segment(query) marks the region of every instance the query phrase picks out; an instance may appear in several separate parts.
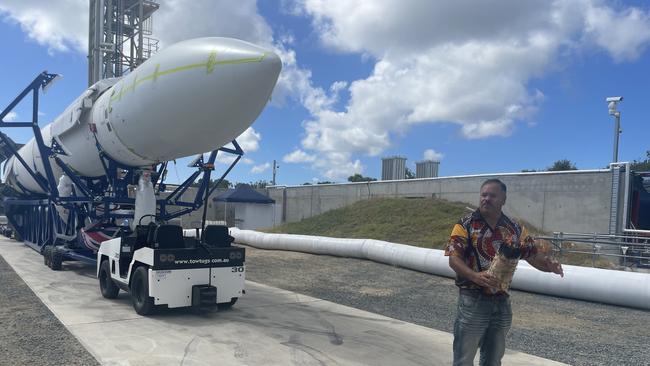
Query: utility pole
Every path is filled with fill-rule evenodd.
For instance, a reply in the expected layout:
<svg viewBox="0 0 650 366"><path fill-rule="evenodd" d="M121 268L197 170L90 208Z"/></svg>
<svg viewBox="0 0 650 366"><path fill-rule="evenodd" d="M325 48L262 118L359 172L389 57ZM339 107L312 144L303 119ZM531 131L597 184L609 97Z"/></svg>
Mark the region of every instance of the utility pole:
<svg viewBox="0 0 650 366"><path fill-rule="evenodd" d="M273 160L272 179L271 185L272 184L274 187L276 184L276 178L277 170L279 167L277 164L276 160Z"/></svg>
<svg viewBox="0 0 650 366"><path fill-rule="evenodd" d="M621 132L620 125L620 113L617 109L617 104L623 100L623 97L609 97L605 99L608 103L609 114L615 118L614 134L613 161L611 162L615 163L618 162L618 153L619 137Z"/></svg>

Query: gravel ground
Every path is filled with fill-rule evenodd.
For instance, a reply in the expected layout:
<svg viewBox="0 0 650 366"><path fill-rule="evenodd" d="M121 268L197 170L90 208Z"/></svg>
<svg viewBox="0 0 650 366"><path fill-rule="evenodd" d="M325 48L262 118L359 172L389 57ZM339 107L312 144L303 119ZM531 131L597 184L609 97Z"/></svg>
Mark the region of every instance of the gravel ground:
<svg viewBox="0 0 650 366"><path fill-rule="evenodd" d="M247 279L272 286L300 293L447 332L452 332L458 290L450 279L364 260L291 252L263 250L247 247ZM574 365L647 365L650 358L650 311L647 311L547 296L519 291L512 291L513 325L507 340L507 348Z"/></svg>
<svg viewBox="0 0 650 366"><path fill-rule="evenodd" d="M13 270L1 256L0 259L0 365L9 365L13 366L22 365L82 365L86 366L99 365L95 358L90 354L40 300Z"/></svg>

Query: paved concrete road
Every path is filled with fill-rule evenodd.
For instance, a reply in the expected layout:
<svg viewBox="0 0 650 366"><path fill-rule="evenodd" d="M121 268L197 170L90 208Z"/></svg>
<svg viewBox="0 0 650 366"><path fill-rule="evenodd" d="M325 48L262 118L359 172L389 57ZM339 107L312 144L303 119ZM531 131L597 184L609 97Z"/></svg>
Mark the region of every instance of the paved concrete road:
<svg viewBox="0 0 650 366"><path fill-rule="evenodd" d="M123 293L115 300L107 300L101 297L93 268L75 263L66 264L63 271L55 272L44 266L40 255L20 243L0 239L0 253L43 302L84 346L104 365L383 365L445 365L450 363L452 338L450 334L306 296L251 282L247 282L247 293L231 310L197 315L185 310L170 310L148 318L139 316L133 311L128 295ZM558 365L558 363L517 352L508 351L504 360L504 365Z"/></svg>

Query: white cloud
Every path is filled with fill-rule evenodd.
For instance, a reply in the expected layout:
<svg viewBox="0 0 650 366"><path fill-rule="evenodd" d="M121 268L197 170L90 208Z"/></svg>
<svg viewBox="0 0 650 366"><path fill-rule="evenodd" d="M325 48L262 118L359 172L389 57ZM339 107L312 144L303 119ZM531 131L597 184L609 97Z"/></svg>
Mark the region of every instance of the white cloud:
<svg viewBox="0 0 650 366"><path fill-rule="evenodd" d="M383 0L360 2L341 0L295 0L293 12L310 17L316 34L325 46L335 51L357 53L376 62L370 75L346 85L332 85L329 94L320 92L317 105L304 103L312 117L303 123L305 134L301 146L305 153L319 156L312 165L332 177L335 172L330 167L340 167L352 171L364 168L353 157L358 154L377 156L390 146L395 135L404 135L413 125L427 123L453 123L458 125L460 135L467 139L511 136L518 126L525 128L544 100L544 92L528 88L529 82L554 69L563 59L564 55L594 47L604 50L615 60L632 60L640 55L650 41L650 12L636 8L615 9L600 0L552 1L521 1L479 2L468 0L449 2L410 0ZM348 87L350 97L343 109L332 108L340 89Z"/></svg>
<svg viewBox="0 0 650 366"><path fill-rule="evenodd" d="M17 120L18 118L18 114L15 112L11 111L4 117L4 121L7 122L12 122Z"/></svg>
<svg viewBox="0 0 650 366"><path fill-rule="evenodd" d="M248 152L253 152L259 150L259 144L262 138L261 134L256 131L253 127L249 127L246 131L236 138L236 140L245 153Z"/></svg>
<svg viewBox="0 0 650 366"><path fill-rule="evenodd" d="M234 155L227 154L219 152L215 160L216 163L222 163L220 164L230 165L236 158L236 156Z"/></svg>
<svg viewBox="0 0 650 366"><path fill-rule="evenodd" d="M216 163L220 163L222 164L229 165L236 159L236 155L227 154L223 153L220 152L215 160ZM241 164L252 165L255 163L253 159L243 157L239 160L238 164ZM207 160L208 155L204 155Z"/></svg>
<svg viewBox="0 0 650 366"><path fill-rule="evenodd" d="M344 152L328 152L317 156L307 153L300 149L297 149L283 157L283 161L287 163L311 163L311 166L322 174L322 176L330 180L341 180L357 173L363 173L364 168L359 159L352 161L351 154Z"/></svg>
<svg viewBox="0 0 650 366"><path fill-rule="evenodd" d="M256 131L253 127L250 127L235 139L242 149L244 154L254 152L259 150L262 137L260 133ZM236 159L236 155L223 152L219 152L217 155L216 162L224 164L231 164ZM244 157L239 161L245 164L252 164L255 162L248 158ZM235 149L231 142L223 146L230 149Z"/></svg>
<svg viewBox="0 0 650 366"><path fill-rule="evenodd" d="M540 99L538 92L529 93L519 79L521 74L527 74L531 77L541 71L547 60L543 55L547 54L548 41L543 36L529 41L528 47L470 42L461 46L444 46L406 58L400 55L387 55L376 64L372 74L366 79L354 81L350 86L350 99L344 113L328 108L320 108L312 113L313 118L304 124L306 135L302 142L303 148L325 153L339 151L377 156L391 145L391 133L402 133L415 124L437 122L453 122L465 127L461 131L466 138L481 138L497 135L506 136L510 134L515 120L528 117L535 110Z"/></svg>
<svg viewBox="0 0 650 366"><path fill-rule="evenodd" d="M411 0L377 0L360 3L343 0L297 0L296 5L299 10L311 16L315 27L325 44L338 50L358 52L369 52L374 55L382 55L388 50L397 50L401 52L414 53L437 45L469 39L487 40L502 36L514 31L524 32L545 22L538 14L550 11L552 3L545 0L522 1L510 0L491 2L468 0L458 0L451 2Z"/></svg>
<svg viewBox="0 0 650 366"><path fill-rule="evenodd" d="M330 108L336 100L336 98L340 89L332 89L329 94L321 88L313 85L311 79L311 71L298 66L295 51L291 49L287 49L284 44L276 44L275 51L280 57L283 64L283 68L278 80L277 84L273 92L272 103L280 106L284 105L289 98L297 99L311 114L316 113L320 110Z"/></svg>
<svg viewBox="0 0 650 366"><path fill-rule="evenodd" d="M348 83L344 81L336 81L331 85L330 90L331 92L336 93L344 89L348 86Z"/></svg>
<svg viewBox="0 0 650 366"><path fill-rule="evenodd" d="M341 180L358 173L362 175L364 168L359 159L352 161L350 156L346 154L341 154L341 156L333 156L333 154L328 154L325 159L319 160L316 162L315 167L322 171L323 176L332 180Z"/></svg>
<svg viewBox="0 0 650 366"><path fill-rule="evenodd" d="M255 174L259 174L266 171L267 170L271 167L271 163L267 162L262 164L254 166L253 167L251 170L251 173Z"/></svg>
<svg viewBox="0 0 650 366"><path fill-rule="evenodd" d="M634 60L638 58L642 52L646 49L650 38L650 14L637 8L629 8L618 11L604 6L599 7L589 7L586 14L586 30L589 36L593 37L595 43L609 52L612 57L618 61Z"/></svg>
<svg viewBox="0 0 650 366"><path fill-rule="evenodd" d="M298 163L311 162L315 161L316 157L313 155L308 154L303 151L299 149L298 149L288 154L283 157L283 161L287 163Z"/></svg>
<svg viewBox="0 0 650 366"><path fill-rule="evenodd" d="M259 148L259 143L261 140L261 134L256 131L253 127L249 127L239 136L235 139L244 152L244 153L257 151ZM235 149L232 143L229 143L223 146L230 149Z"/></svg>
<svg viewBox="0 0 650 366"><path fill-rule="evenodd" d="M423 156L423 160L425 160L440 161L443 157L444 155L432 149L427 149L426 151L425 149Z"/></svg>
<svg viewBox="0 0 650 366"><path fill-rule="evenodd" d="M255 0L240 0L236 1L222 0L167 0L160 3L160 8L154 15L153 33L155 37L159 38L162 46L172 44L182 40L200 37L232 37L241 39L264 46L271 46L273 42L273 35L270 27L259 13Z"/></svg>
<svg viewBox="0 0 650 366"><path fill-rule="evenodd" d="M328 152L319 156L312 164L313 168L320 172L324 177L330 180L341 180L357 173L362 174L364 170L364 168L359 159L353 159L350 153L341 151L342 152Z"/></svg>
<svg viewBox="0 0 650 366"><path fill-rule="evenodd" d="M46 47L50 52L71 50L83 53L87 53L88 35L88 24L89 2L85 0L75 0L44 2L40 0L9 0L0 3L0 17L6 21L18 23L29 38Z"/></svg>

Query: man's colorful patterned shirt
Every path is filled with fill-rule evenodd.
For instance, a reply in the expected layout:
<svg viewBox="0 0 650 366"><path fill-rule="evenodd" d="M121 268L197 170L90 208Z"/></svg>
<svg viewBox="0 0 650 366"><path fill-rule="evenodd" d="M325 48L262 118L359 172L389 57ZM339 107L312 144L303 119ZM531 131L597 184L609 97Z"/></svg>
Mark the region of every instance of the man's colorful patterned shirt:
<svg viewBox="0 0 650 366"><path fill-rule="evenodd" d="M489 226L478 210L459 220L453 228L450 239L445 251L445 256L456 256L463 259L467 266L478 272L486 270L499 250L502 244L521 249L521 259L527 259L533 257L537 252L534 240L528 233L526 229L503 214L494 229ZM482 288L464 277L456 276L456 285L461 288L474 289ZM468 246L468 238L471 238L472 247ZM487 289L483 289L485 293L490 293Z"/></svg>

